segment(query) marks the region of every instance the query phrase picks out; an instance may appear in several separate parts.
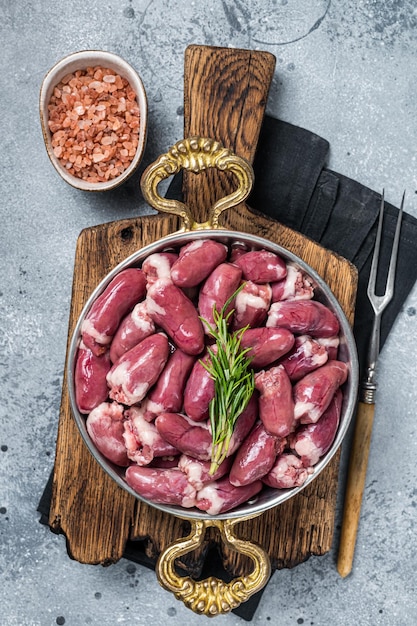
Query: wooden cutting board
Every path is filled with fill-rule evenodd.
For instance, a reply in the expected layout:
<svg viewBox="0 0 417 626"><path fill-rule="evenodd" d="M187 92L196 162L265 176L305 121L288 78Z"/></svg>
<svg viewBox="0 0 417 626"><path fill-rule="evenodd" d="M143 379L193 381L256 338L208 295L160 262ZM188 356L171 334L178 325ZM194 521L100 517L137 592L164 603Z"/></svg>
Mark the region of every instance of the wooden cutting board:
<svg viewBox="0 0 417 626"><path fill-rule="evenodd" d="M166 545L188 533L188 523L140 502L120 488L108 477L89 453L80 436L70 410L65 369L58 430L49 523L52 530L65 533L69 555L82 563L107 565L121 559L127 540L143 540L145 555L155 560ZM201 135L215 138L241 156L253 161L275 63L274 57L268 53L222 48L191 46L185 52L185 123L184 136ZM329 551L333 537L340 451L316 479L295 497L255 519L240 523L236 529L237 535L260 543L269 554L273 569L292 567L313 555L322 555ZM69 339L83 306L96 285L114 266L141 247L177 230L179 225L176 217L160 214L104 224L82 231L77 242L69 325ZM224 215L224 226L258 235L280 244L301 257L322 276L334 292L351 323L353 319L357 280L356 269L346 260L263 215L256 214L243 204ZM202 222L207 209L216 199L230 192L232 182L216 170L198 175L184 174L184 192L188 203ZM188 573L195 576L201 572L208 547L219 543L215 529L209 529L205 543L200 550L187 556L181 564ZM224 566L234 576L247 573L247 560L219 545Z"/></svg>

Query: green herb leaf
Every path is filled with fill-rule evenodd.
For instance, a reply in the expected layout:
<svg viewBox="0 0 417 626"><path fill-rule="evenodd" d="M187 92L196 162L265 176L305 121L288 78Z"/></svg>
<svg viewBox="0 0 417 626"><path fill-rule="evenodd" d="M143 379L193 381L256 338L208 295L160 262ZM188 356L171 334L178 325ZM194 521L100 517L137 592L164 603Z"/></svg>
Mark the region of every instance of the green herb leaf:
<svg viewBox="0 0 417 626"><path fill-rule="evenodd" d="M243 283L223 306L220 312L213 305L213 325L201 318L206 325L211 336L216 340L216 349L207 348L211 359L206 363L200 360L200 362L213 378L215 385L215 395L209 406L209 413L212 437L212 450L210 474L214 474L218 467L226 457L237 419L247 406L254 390L254 373L250 366L250 359L247 355L251 348L241 350L241 340L244 333L250 326L247 326L233 333L229 333L229 322L234 310L226 313L227 309L232 301L243 287Z"/></svg>

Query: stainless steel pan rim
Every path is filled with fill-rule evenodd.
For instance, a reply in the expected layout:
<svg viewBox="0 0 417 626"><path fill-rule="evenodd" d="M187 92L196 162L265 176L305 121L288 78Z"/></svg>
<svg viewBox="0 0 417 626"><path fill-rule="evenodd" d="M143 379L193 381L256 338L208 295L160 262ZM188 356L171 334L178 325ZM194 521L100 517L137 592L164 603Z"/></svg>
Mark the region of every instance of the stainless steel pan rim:
<svg viewBox="0 0 417 626"><path fill-rule="evenodd" d="M122 488L138 499L160 510L184 519L199 519L220 520L233 519L257 515L280 504L296 495L311 483L328 464L338 450L347 431L356 406L359 368L355 340L349 323L338 301L319 274L300 258L290 251L277 244L260 237L246 233L219 229L190 231L169 235L135 252L115 267L100 283L93 292L84 306L76 325L70 343L67 364L69 397L73 415L81 435L90 452L106 473ZM239 241L253 249L267 249L280 255L287 261L295 263L315 281L315 298L328 306L339 318L341 343L339 358L349 363L349 377L343 388L344 395L341 420L336 437L330 450L314 467L314 471L301 487L282 490L265 488L259 496L229 512L213 516L196 509L187 509L177 506L172 506L155 503L140 496L126 483L123 477L124 469L116 466L110 462L96 449L86 429L86 418L78 411L75 400L74 375L75 359L81 336L81 325L93 302L104 290L109 283L120 271L129 267L140 266L144 259L151 254L183 245L191 240L210 238L230 243Z"/></svg>

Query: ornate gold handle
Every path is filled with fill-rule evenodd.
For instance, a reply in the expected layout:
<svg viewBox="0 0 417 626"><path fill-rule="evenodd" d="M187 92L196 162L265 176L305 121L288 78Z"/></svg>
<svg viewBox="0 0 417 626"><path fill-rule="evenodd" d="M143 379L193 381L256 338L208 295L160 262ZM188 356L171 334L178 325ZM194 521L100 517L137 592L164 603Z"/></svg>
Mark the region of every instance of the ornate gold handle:
<svg viewBox="0 0 417 626"><path fill-rule="evenodd" d="M170 591L189 608L196 613L211 617L221 614L227 613L249 599L249 597L264 587L270 577L271 567L269 558L265 551L257 544L241 540L234 536L232 529L234 525L243 519L230 520L191 520L191 531L188 536L168 546L161 554L157 563L156 571L160 584L166 589ZM195 549L200 546L204 538L205 531L208 526L216 526L219 530L223 540L227 546L248 556L253 561L254 567L250 575L237 577L228 583L214 577L210 577L201 581L194 581L190 576L182 577L175 572L175 559Z"/></svg>
<svg viewBox="0 0 417 626"><path fill-rule="evenodd" d="M219 142L209 138L192 137L178 142L166 153L162 155L144 171L141 181L141 187L144 198L153 208L161 211L175 214L181 217L183 221L183 230L196 230L208 228L219 229L219 216L225 210L238 204L246 199L251 190L254 176L252 166L244 159L234 154ZM208 221L204 223L196 223L187 205L177 200L163 198L158 192L157 187L162 180L166 179L184 169L197 174L208 168L216 168L220 170L232 172L237 177L238 187L234 192L225 197L220 199L210 208Z"/></svg>

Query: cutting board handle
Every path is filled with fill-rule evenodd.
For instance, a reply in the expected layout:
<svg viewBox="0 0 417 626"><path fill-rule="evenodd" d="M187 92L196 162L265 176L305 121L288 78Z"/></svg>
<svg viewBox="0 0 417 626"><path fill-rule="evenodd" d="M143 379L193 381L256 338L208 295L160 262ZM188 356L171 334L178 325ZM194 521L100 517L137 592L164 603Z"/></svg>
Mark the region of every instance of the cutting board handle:
<svg viewBox="0 0 417 626"><path fill-rule="evenodd" d="M191 45L185 50L184 69L184 137L196 136L213 138L238 156L245 159L252 164L255 155L269 91L274 73L276 60L274 55L268 52L231 48ZM229 173L210 168L200 176L196 177L190 172L185 171L183 177L183 190L184 200L197 222L203 223L207 221L210 208L221 198L231 193L235 184L233 177Z"/></svg>

